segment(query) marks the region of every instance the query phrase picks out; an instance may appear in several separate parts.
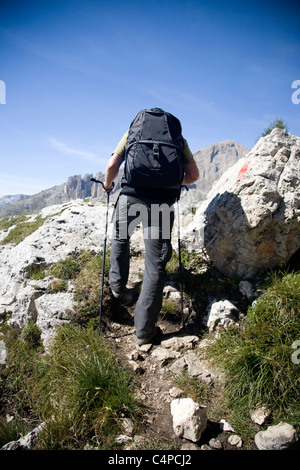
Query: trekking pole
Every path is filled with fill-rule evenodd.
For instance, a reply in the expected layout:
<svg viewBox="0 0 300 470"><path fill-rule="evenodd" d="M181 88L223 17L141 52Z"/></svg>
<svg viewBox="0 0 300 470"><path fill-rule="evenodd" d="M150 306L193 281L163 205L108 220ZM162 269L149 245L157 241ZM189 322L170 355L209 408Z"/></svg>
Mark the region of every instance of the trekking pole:
<svg viewBox="0 0 300 470"><path fill-rule="evenodd" d="M179 281L180 285L181 301L181 327L184 328L184 322L183 301L183 279L182 272L181 251L181 242L180 225L179 204L179 197L177 197L177 223L178 243L178 248L179 268ZM187 191L188 191L188 187L184 186Z"/></svg>
<svg viewBox="0 0 300 470"><path fill-rule="evenodd" d="M91 182L92 181L96 183L100 183L107 194L106 210L105 229L104 239L103 252L102 268L101 287L100 299L99 318L99 322L98 331L100 336L101 330L101 322L103 306L103 301L104 279L105 266L106 248L107 237L108 225L108 218L109 200L109 196L114 186L114 182L112 185L112 188L108 190L105 188L104 183L99 180L94 179L96 178L91 178Z"/></svg>

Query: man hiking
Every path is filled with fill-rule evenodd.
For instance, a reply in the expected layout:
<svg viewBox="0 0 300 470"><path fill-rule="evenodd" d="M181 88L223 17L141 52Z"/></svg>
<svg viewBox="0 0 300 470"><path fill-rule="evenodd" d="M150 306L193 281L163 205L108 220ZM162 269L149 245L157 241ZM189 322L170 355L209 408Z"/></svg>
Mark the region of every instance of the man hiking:
<svg viewBox="0 0 300 470"><path fill-rule="evenodd" d="M126 288L129 272L129 249L130 237L137 223L142 222L145 247L145 266L141 291L135 308L134 319L138 346L152 343L160 332L156 324L161 307L166 274L166 265L172 255L171 234L174 218L173 203L180 198L181 187L195 182L199 176L198 169L186 140L181 136L181 125L176 117L158 108L139 112L117 146L106 166L104 188L110 190L122 164L125 160L124 174L121 184L121 191L116 207L116 215L111 247L111 264L109 279L112 294L127 306L133 303L133 297L130 290Z"/></svg>

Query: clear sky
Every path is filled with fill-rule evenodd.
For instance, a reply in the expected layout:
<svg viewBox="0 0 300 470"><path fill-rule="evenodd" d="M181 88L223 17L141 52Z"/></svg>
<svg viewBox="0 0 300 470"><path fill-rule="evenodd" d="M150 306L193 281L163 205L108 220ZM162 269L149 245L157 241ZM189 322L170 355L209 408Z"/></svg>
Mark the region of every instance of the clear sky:
<svg viewBox="0 0 300 470"><path fill-rule="evenodd" d="M300 136L300 104L292 103L292 83L300 78L300 9L294 1L264 1L130 0L50 0L0 0L0 196L19 193L32 194L65 182L69 176L104 171L106 162L133 118L141 108L160 107L173 113L181 120L184 136L194 152L207 145L230 139L251 148L268 124L278 117L284 119L291 133Z"/></svg>

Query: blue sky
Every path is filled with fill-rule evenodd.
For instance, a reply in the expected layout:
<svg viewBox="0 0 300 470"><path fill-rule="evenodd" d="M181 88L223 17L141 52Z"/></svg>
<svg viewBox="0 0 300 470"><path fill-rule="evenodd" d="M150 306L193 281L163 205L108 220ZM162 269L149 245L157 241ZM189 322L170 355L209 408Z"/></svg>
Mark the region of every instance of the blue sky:
<svg viewBox="0 0 300 470"><path fill-rule="evenodd" d="M260 1L236 1L134 0L130 1L60 0L21 1L2 0L0 6L0 79L2 83L2 96L0 92L0 196L19 193L32 194L65 182L69 176L104 171L106 162L135 115L141 108L160 107L173 113L181 120L184 136L194 152L207 145L230 139L251 148L268 124L278 117L283 118L292 134L300 135L300 105L292 103L292 83L300 78L300 9L294 2Z"/></svg>

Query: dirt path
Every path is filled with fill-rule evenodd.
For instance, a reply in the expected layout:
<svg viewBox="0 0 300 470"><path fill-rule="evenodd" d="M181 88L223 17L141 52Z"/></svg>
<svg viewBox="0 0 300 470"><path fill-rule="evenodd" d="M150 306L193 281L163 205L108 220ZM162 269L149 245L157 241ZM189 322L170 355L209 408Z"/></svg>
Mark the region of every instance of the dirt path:
<svg viewBox="0 0 300 470"><path fill-rule="evenodd" d="M175 398L188 396L183 393L177 396L176 373L170 369L170 364L180 364L180 360L183 360L185 354L192 354L200 340L187 329L181 329L180 315L178 323L168 321L160 316L158 322L163 334L158 344L137 347L136 340L133 315L134 307L126 309L115 304L111 309L111 320L105 320L103 333L111 345L120 364L134 371L138 377L140 385L138 397L145 407L144 412L143 429L138 431L138 439L136 435L133 442L140 442L141 448L145 449L156 445L162 450L175 449L181 449L183 444L188 442L179 438L174 434L170 406L171 401ZM206 430L197 444L198 448L207 446L212 438L217 438L221 443L223 449L237 449L227 443L228 433L223 433L218 423L209 422ZM140 274L143 269L143 261L140 257L131 259L130 283L131 287L141 282ZM194 446L193 442L188 444Z"/></svg>

